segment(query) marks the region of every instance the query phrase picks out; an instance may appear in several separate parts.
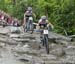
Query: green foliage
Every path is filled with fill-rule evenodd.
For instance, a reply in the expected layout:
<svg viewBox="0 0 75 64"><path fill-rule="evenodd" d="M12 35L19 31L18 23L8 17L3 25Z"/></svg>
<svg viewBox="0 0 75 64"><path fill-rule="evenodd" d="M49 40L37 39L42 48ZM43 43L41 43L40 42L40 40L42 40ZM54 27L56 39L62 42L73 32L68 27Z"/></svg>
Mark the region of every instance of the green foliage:
<svg viewBox="0 0 75 64"><path fill-rule="evenodd" d="M13 4L13 0L0 0L0 9L4 10L4 11L9 13L11 15L18 18L19 19L23 20L23 15L25 11L28 6L32 6L33 7L33 11L34 11L37 17L37 21L39 19L41 15L46 15L49 19L49 21L53 23L55 28L55 32L62 33L60 34L65 34L64 30L64 28L69 35L71 34L75 34L75 28L74 30L75 26L75 0L15 0L15 4Z"/></svg>

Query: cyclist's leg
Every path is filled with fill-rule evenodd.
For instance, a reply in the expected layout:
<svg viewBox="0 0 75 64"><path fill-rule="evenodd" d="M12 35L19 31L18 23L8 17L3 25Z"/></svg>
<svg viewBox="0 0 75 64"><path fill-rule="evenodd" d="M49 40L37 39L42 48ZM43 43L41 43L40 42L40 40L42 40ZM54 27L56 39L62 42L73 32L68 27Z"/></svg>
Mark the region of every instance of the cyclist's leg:
<svg viewBox="0 0 75 64"><path fill-rule="evenodd" d="M26 33L27 29L27 21L24 26L24 30Z"/></svg>
<svg viewBox="0 0 75 64"><path fill-rule="evenodd" d="M27 26L27 31L31 30L30 29L30 21L28 19Z"/></svg>
<svg viewBox="0 0 75 64"><path fill-rule="evenodd" d="M25 28L26 28L24 23L23 28L23 29L25 33Z"/></svg>
<svg viewBox="0 0 75 64"><path fill-rule="evenodd" d="M31 23L31 29L33 34L34 29L33 21L33 19Z"/></svg>
<svg viewBox="0 0 75 64"><path fill-rule="evenodd" d="M26 17L26 21L24 31L27 32L28 20L30 18Z"/></svg>
<svg viewBox="0 0 75 64"><path fill-rule="evenodd" d="M28 28L31 32L32 28L32 20L29 21L29 26Z"/></svg>

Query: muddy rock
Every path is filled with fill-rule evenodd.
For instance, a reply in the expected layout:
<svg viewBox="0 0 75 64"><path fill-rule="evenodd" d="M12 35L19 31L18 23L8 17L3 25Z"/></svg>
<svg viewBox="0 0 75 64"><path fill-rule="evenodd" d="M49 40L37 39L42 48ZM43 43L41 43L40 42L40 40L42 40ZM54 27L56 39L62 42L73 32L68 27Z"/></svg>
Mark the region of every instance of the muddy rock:
<svg viewBox="0 0 75 64"><path fill-rule="evenodd" d="M56 60L58 58L55 56L50 54L50 55L45 54L41 54L41 56L40 57L45 60Z"/></svg>
<svg viewBox="0 0 75 64"><path fill-rule="evenodd" d="M33 49L34 49L38 50L40 45L40 43L39 43L35 40L31 40L30 42L32 43L29 43L30 47Z"/></svg>
<svg viewBox="0 0 75 64"><path fill-rule="evenodd" d="M0 42L0 47L5 47L5 43Z"/></svg>
<svg viewBox="0 0 75 64"><path fill-rule="evenodd" d="M58 49L51 50L50 53L57 56L64 56L65 54L65 52L63 48L56 48Z"/></svg>
<svg viewBox="0 0 75 64"><path fill-rule="evenodd" d="M75 46L68 46L65 50L66 54L69 55L73 55L74 57L75 53Z"/></svg>
<svg viewBox="0 0 75 64"><path fill-rule="evenodd" d="M0 28L0 34L8 35L6 34L10 33L10 30L5 28Z"/></svg>

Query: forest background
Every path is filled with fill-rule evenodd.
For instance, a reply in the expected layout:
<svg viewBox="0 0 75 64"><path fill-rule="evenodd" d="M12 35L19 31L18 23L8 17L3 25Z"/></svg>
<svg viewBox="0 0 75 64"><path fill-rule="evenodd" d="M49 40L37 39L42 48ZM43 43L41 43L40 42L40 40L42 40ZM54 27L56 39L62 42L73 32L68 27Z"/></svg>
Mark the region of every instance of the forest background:
<svg viewBox="0 0 75 64"><path fill-rule="evenodd" d="M34 22L38 22L38 20L42 15L46 15L47 16L49 21L54 25L54 32L60 33L64 35L71 35L75 34L75 0L0 0L0 9L12 16L18 18L19 20L23 20L24 14L26 10L26 9L28 6L32 6L33 10L36 15L36 17L34 21Z"/></svg>

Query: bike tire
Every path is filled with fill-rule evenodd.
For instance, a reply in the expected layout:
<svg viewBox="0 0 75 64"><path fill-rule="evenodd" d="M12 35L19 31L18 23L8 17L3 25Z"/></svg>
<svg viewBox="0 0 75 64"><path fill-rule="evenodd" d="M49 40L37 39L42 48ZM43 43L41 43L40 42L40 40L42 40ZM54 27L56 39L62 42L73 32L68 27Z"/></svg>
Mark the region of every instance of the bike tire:
<svg viewBox="0 0 75 64"><path fill-rule="evenodd" d="M48 37L46 37L48 36L44 37L44 42L47 54L49 54L49 48Z"/></svg>

